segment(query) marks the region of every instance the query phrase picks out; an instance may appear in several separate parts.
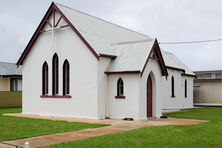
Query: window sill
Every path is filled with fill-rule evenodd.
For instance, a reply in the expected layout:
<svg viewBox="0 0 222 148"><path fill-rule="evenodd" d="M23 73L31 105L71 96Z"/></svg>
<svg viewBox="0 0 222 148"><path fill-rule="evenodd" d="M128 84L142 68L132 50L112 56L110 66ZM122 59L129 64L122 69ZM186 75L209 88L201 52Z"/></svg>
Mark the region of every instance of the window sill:
<svg viewBox="0 0 222 148"><path fill-rule="evenodd" d="M69 95L61 95L63 96L57 95L42 95L39 97L44 98L67 98L67 99L72 97Z"/></svg>
<svg viewBox="0 0 222 148"><path fill-rule="evenodd" d="M125 96L115 96L116 99L125 99Z"/></svg>
<svg viewBox="0 0 222 148"><path fill-rule="evenodd" d="M175 98L175 96L171 96L171 98Z"/></svg>

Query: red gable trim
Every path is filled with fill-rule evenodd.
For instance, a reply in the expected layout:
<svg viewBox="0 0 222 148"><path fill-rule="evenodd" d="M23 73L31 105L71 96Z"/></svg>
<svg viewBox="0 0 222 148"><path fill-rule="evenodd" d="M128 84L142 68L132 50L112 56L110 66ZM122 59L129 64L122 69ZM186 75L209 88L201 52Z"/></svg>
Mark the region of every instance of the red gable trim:
<svg viewBox="0 0 222 148"><path fill-rule="evenodd" d="M17 62L17 66L22 65L25 58L28 54L37 38L41 32L41 30L44 26L46 22L47 24L47 20L54 10L56 10L63 18L71 28L78 36L88 48L93 54L97 59L98 60L99 60L99 56L97 54L94 50L89 44L78 31L73 25L66 17L61 11L54 3L53 1L52 3L44 16L36 30L34 34L31 38L29 42L21 56Z"/></svg>
<svg viewBox="0 0 222 148"><path fill-rule="evenodd" d="M159 60L158 61L161 67L162 73L162 75L166 77L167 79L168 74L167 69L165 65L165 63L162 56L158 43L157 39L155 39L154 43L147 59L143 68L142 72L141 73L141 78L143 74L145 69L148 62L151 57L151 53L156 50L159 57Z"/></svg>
<svg viewBox="0 0 222 148"><path fill-rule="evenodd" d="M46 13L39 25L33 36L32 35L31 39L23 52L21 56L17 62L17 66L22 65L23 62L25 57L28 53L34 43L37 38L37 36L38 36L40 32L42 27L44 26L44 22L46 22L47 18L48 18L52 11L53 5L53 3L52 3Z"/></svg>
<svg viewBox="0 0 222 148"><path fill-rule="evenodd" d="M118 56L105 54L100 54L100 57L104 57L111 58L113 59L117 57Z"/></svg>
<svg viewBox="0 0 222 148"><path fill-rule="evenodd" d="M58 11L63 18L68 24L69 25L70 25L72 29L79 37L84 43L93 54L97 59L98 60L99 60L99 56L95 51L90 45L83 37L79 32L73 25L66 17L57 6L53 3L54 4L54 8Z"/></svg>
<svg viewBox="0 0 222 148"><path fill-rule="evenodd" d="M168 73L165 63L163 59L162 52L161 54L160 48L158 44L157 39L156 41L157 50L159 57L160 55L159 59L160 57L160 63L162 71L162 76L163 74L166 78L167 80Z"/></svg>

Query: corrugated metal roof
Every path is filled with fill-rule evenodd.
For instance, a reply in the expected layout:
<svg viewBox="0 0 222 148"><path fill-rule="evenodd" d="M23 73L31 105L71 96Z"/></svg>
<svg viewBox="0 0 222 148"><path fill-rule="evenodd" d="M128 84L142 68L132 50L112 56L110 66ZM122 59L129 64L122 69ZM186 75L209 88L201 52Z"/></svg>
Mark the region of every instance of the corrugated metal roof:
<svg viewBox="0 0 222 148"><path fill-rule="evenodd" d="M181 60L176 57L173 53L167 52L161 49L162 54L164 61L167 67L168 66L177 68L184 69L186 74L195 75Z"/></svg>
<svg viewBox="0 0 222 148"><path fill-rule="evenodd" d="M107 68L107 72L111 72L126 71L142 71L143 67L145 64L151 50L155 40L152 40L149 42L135 43L131 44L127 44L119 45L115 46L117 58L114 58L116 59L112 61L108 69Z"/></svg>
<svg viewBox="0 0 222 148"><path fill-rule="evenodd" d="M19 66L17 69L17 65L14 63L12 63L0 62L0 76L5 76L16 75L21 76L22 74L22 66Z"/></svg>
<svg viewBox="0 0 222 148"><path fill-rule="evenodd" d="M58 7L81 34L85 39L92 47L96 52L98 54L105 54L114 55L118 57L113 60L107 70L107 72L130 71L142 71L142 69L150 52L154 42L154 39L152 39L148 36L128 29L106 21L87 14L73 9L60 4L56 3L57 7ZM163 57L167 66L176 67L176 68L185 69L186 74L195 74L174 55L170 53L167 53L162 50ZM130 44L123 44L121 45L115 44L121 42L137 41L139 40L152 40L149 42L142 42Z"/></svg>
<svg viewBox="0 0 222 148"><path fill-rule="evenodd" d="M71 8L69 8L60 4L56 3L57 6L64 14L69 20L76 28L98 54L100 53L104 54L104 50L112 50L113 48L111 44L120 42L129 41L140 40L149 39L151 38L147 36L142 34L128 29L114 24L106 21L87 14L78 11Z"/></svg>

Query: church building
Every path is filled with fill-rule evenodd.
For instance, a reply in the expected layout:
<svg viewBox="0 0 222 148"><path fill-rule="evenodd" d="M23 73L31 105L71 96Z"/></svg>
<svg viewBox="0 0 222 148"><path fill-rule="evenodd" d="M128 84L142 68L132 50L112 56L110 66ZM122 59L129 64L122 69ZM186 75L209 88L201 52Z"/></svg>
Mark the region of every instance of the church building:
<svg viewBox="0 0 222 148"><path fill-rule="evenodd" d="M148 36L111 23L62 5L53 2L50 6L24 51L17 63L18 66L23 65L23 108L22 113L45 116L47 116L100 119L111 118L117 119L128 118L132 118L136 120L145 120L149 117L154 117L159 118L162 114L162 110L180 109L193 107L193 79L195 74L174 55L163 50L159 47L157 39L153 39Z"/></svg>

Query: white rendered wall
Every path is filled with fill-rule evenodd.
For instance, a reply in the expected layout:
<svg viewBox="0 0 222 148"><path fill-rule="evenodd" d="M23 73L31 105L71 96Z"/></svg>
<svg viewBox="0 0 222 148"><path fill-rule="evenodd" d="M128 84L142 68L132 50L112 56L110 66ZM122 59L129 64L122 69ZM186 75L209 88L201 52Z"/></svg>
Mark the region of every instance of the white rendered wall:
<svg viewBox="0 0 222 148"><path fill-rule="evenodd" d="M139 119L139 84L140 74L108 74L108 80L107 95L108 100L107 113L109 116L109 117L119 119L126 118L130 118ZM115 96L117 96L117 82L120 77L121 77L124 83L124 93L125 99L116 99Z"/></svg>
<svg viewBox="0 0 222 148"><path fill-rule="evenodd" d="M8 78L0 77L0 91L10 91L10 78Z"/></svg>
<svg viewBox="0 0 222 148"><path fill-rule="evenodd" d="M111 59L110 58L100 57L100 59L98 65L98 116L100 119L104 119L106 115L107 109L106 111L107 105L107 78L107 74L105 74L105 72L110 63Z"/></svg>
<svg viewBox="0 0 222 148"><path fill-rule="evenodd" d="M194 103L193 98L193 82L194 78L193 77L183 76L185 82L185 78L187 81L187 99L186 97L185 101L186 99L184 107L187 108L192 108L193 106L193 101ZM185 83L184 81L183 85Z"/></svg>
<svg viewBox="0 0 222 148"><path fill-rule="evenodd" d="M152 84L152 109L153 117L155 117L159 118L162 114L161 104L163 87L162 86L162 81L166 79L166 78L161 75L161 69L158 62L154 60L150 59L147 64L143 74L140 80L140 97L139 106L140 108L139 113L140 117L139 118L143 120L147 119L147 81L149 74L151 74Z"/></svg>
<svg viewBox="0 0 222 148"><path fill-rule="evenodd" d="M73 31L69 27L64 29L56 30L54 36L55 42L54 49L52 49L51 38L51 33L49 32L41 33L32 48L28 55L23 63L23 113L28 114L33 114L51 116L75 117L88 118L92 118L99 119L100 117L98 114L98 91L97 76L98 61L85 45ZM67 59L70 65L70 94L72 97L71 99L59 98L39 98L42 93L42 66L45 60L47 61L49 68L49 95L53 94L52 93L52 58L55 52L57 53L59 58L59 95L62 95L62 70L63 62Z"/></svg>
<svg viewBox="0 0 222 148"><path fill-rule="evenodd" d="M214 104L221 103L222 103L222 82L220 80L216 81L215 80L209 81L211 80L205 80L207 81L201 80L203 81L198 81L194 83L197 85L199 85L199 87L194 87L194 102L197 103L207 103L211 104L216 103Z"/></svg>
<svg viewBox="0 0 222 148"><path fill-rule="evenodd" d="M162 103L162 109L175 109L192 108L193 106L193 77L183 76L181 76L181 71L169 69L167 69L169 74L168 79L163 81L162 84L163 84ZM175 97L171 97L171 79L173 75L174 77L174 91ZM185 78L187 81L187 98L185 98Z"/></svg>

